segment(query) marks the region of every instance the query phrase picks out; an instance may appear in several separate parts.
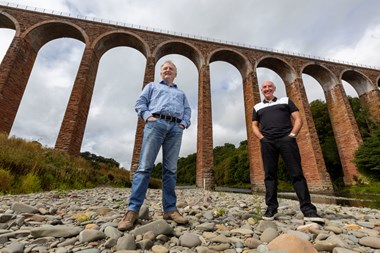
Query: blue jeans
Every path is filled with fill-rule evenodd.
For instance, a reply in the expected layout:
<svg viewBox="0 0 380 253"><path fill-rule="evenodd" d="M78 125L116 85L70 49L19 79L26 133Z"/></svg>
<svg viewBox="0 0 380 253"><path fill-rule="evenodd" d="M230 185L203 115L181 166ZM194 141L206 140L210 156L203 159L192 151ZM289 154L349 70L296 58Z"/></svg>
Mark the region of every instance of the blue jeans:
<svg viewBox="0 0 380 253"><path fill-rule="evenodd" d="M171 211L176 210L176 195L175 191L176 181L177 163L181 145L183 130L178 123L167 121L162 119L158 119L155 121L147 121L145 128L144 126L142 147L140 155L140 159L138 167L133 177L132 187L132 191L127 209L138 213L144 201L155 160L162 145L162 153L163 157L162 166L162 203L164 213Z"/></svg>
<svg viewBox="0 0 380 253"><path fill-rule="evenodd" d="M286 135L282 138L272 139L263 138L260 140L262 157L264 166L265 174L266 202L268 209L277 210L278 206L277 194L278 174L278 167L279 155L281 155L290 176L294 188L300 203L300 208L303 213L316 212L316 207L312 204L309 191L306 180L303 173L301 165L301 159L298 146L295 138L290 137Z"/></svg>

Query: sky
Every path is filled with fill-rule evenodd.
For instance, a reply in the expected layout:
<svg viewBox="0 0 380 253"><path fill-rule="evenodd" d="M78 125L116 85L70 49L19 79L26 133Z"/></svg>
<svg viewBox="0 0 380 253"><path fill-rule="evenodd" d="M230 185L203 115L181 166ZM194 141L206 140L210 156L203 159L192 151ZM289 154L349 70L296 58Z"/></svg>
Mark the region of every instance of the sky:
<svg viewBox="0 0 380 253"><path fill-rule="evenodd" d="M18 5L22 8L50 11L84 17L100 19L152 28L159 30L199 36L206 38L289 52L358 64L362 64L379 68L380 64L380 0L265 0L116 0L54 0L13 0L8 2L0 1L0 5ZM137 118L134 108L135 102L141 91L146 60L140 52L126 47L118 47L109 51L102 56L97 74L93 96L81 149L101 156L116 159L124 168L129 169L133 150ZM46 147L54 147L76 74L84 48L83 43L72 39L57 39L46 44L39 51L13 126L10 135L25 139L38 141ZM240 142L247 139L245 123L242 83L242 78L236 67L224 62L215 62L210 65L212 100L213 130L213 146L222 146L226 143L231 143L238 147ZM175 82L186 93L192 108L192 125L184 132L180 156L183 157L196 152L198 79L196 67L189 59L179 55L168 55L159 60L156 70L156 81L159 81L159 67L164 60L171 59L177 64L178 74ZM302 75L309 102L318 99L325 100L321 86L310 76ZM259 84L271 78L277 85L277 97L286 96L284 85L278 75L268 69L261 68L257 70ZM14 30L0 29L0 61L2 60L14 35ZM356 98L357 94L349 84L343 82L347 94ZM160 153L156 162L162 161Z"/></svg>

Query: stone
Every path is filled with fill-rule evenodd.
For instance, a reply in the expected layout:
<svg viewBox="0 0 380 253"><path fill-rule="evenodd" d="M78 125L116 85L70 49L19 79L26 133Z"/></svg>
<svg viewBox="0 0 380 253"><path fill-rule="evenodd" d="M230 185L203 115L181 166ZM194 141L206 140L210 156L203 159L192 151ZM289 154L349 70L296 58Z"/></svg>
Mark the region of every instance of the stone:
<svg viewBox="0 0 380 253"><path fill-rule="evenodd" d="M268 244L268 248L271 250L285 250L289 253L318 253L318 252L310 242L306 240L303 240L294 235L286 234L282 234L273 240Z"/></svg>

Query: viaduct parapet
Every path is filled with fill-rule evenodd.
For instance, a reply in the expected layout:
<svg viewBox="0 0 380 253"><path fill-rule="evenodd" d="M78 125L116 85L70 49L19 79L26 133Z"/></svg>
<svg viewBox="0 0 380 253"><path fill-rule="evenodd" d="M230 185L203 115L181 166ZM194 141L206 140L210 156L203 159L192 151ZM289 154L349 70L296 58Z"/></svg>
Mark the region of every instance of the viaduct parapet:
<svg viewBox="0 0 380 253"><path fill-rule="evenodd" d="M300 148L305 176L312 192L332 192L332 183L326 168L302 78L302 74L310 75L320 84L324 92L344 174L344 182L349 185L354 184L359 172L352 160L355 152L362 143L362 139L341 81L347 81L357 92L363 106L367 108L374 122L380 123L380 95L379 88L380 70L370 68L322 60L229 44L128 27L122 25L98 22L0 5L0 28L7 28L15 30L15 35L0 66L0 132L10 133L17 112L37 55L42 46L57 38L71 38L84 42L85 48L60 129L55 148L73 155L79 155L81 147L100 59L105 52L119 46L131 47L142 53L147 58L143 85L154 80L154 70L159 59L166 55L173 54L183 55L192 61L198 70L198 116L196 186L210 189L214 189L213 156L213 134L210 81L210 64L216 61L228 62L237 68L242 77L243 84L246 126L250 164L250 177L252 189L264 190L264 178L259 143L252 133L251 117L254 104L260 102L259 87L256 70L260 67L271 69L281 77L285 85L287 94L296 104L300 110L304 124L298 141ZM136 168L141 147L143 122L137 121L136 134L131 169L132 173Z"/></svg>

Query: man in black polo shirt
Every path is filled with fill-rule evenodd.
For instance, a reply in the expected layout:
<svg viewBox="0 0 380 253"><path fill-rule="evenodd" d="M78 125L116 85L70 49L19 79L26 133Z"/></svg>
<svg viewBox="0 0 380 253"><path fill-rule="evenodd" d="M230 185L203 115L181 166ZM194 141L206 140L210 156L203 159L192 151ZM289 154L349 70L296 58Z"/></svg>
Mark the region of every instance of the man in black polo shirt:
<svg viewBox="0 0 380 253"><path fill-rule="evenodd" d="M275 97L274 94L276 87L272 81L266 81L262 84L261 91L264 96L264 101L255 105L252 118L253 122L253 133L260 139L261 151L265 174L266 201L267 209L262 218L265 220L273 220L278 208L277 192L278 178L278 166L279 156L280 154L289 172L292 183L300 203L300 208L304 216L304 220L322 223L325 221L317 214L317 209L311 202L310 195L305 177L304 177L301 165L301 159L296 139L299 132L302 126L302 121L298 109L295 105L288 97L280 98Z"/></svg>

